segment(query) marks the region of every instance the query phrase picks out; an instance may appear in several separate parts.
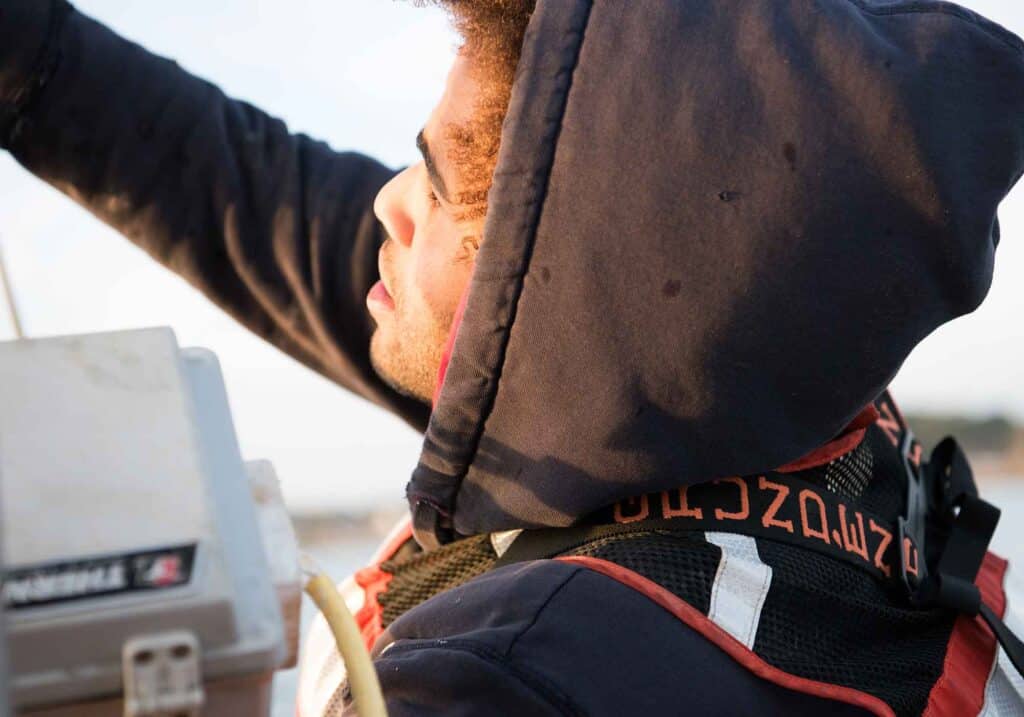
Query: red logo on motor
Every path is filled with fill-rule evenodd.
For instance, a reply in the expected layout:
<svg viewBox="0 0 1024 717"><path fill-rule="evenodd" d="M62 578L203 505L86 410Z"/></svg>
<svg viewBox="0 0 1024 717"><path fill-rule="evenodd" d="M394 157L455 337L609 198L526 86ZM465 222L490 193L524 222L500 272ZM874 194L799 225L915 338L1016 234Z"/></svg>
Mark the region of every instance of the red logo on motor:
<svg viewBox="0 0 1024 717"><path fill-rule="evenodd" d="M172 585L183 582L182 563L180 556L173 554L156 557L143 575L144 584L159 587Z"/></svg>

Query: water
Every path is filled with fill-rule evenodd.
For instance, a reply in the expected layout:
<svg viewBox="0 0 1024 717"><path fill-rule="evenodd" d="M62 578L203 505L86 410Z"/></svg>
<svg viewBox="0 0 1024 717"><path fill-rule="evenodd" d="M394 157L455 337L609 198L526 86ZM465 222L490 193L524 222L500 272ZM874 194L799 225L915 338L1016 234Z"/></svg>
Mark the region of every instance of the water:
<svg viewBox="0 0 1024 717"><path fill-rule="evenodd" d="M1024 565L1024 479L994 482L983 487L982 493L985 498L1002 508L1003 514L992 544L993 551L1019 565ZM348 540L334 543L325 543L311 547L307 550L326 571L339 581L366 564L376 547L377 540L355 541ZM297 668L279 673L275 677L274 688L273 717L294 717L298 672ZM306 597L303 602L302 617L303 636L315 614L315 608Z"/></svg>

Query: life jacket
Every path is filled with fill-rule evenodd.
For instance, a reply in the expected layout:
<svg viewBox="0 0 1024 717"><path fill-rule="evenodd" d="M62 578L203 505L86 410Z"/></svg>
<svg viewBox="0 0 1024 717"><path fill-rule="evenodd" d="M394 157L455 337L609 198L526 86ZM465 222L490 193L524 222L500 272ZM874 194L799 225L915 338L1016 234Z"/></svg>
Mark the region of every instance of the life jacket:
<svg viewBox="0 0 1024 717"><path fill-rule="evenodd" d="M986 549L999 512L978 498L963 454L949 438L938 446L928 462L889 395L885 393L862 421L834 442L800 461L763 475L730 478L622 501L568 529L520 531L473 536L424 552L416 546L407 520L394 531L370 565L346 583L368 649L383 650L380 638L390 623L429 598L504 565L523 560L556 558L595 570L647 596L760 677L793 690L854 704L878 715L1024 715L1024 680L1011 662L1020 660L1021 645L1011 633L1024 631L1024 590L1016 586L1007 562ZM330 714L330 702L341 703L343 668L321 635L320 646L307 650L299 700L315 706L299 714Z"/></svg>

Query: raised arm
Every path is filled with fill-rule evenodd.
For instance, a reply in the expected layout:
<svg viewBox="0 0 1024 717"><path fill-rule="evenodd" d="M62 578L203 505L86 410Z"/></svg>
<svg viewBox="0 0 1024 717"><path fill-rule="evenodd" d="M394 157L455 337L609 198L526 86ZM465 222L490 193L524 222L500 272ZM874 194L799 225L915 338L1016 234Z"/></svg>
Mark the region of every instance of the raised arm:
<svg viewBox="0 0 1024 717"><path fill-rule="evenodd" d="M308 137L289 133L284 123L223 94L218 88L187 73L172 61L154 56L73 9L64 0L0 0L0 144L31 172L60 189L186 279L251 330L309 366L351 390L394 411L422 430L429 408L386 387L369 364L369 345L372 323L364 304L366 292L377 279L377 252L384 234L372 211L373 197L393 173L372 159L353 153L338 153Z"/></svg>

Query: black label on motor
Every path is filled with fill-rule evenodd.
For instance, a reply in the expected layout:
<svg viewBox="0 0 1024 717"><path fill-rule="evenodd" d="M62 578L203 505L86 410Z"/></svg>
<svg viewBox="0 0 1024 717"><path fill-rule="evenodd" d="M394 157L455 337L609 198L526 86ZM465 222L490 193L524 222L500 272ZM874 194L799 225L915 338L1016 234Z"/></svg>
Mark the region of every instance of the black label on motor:
<svg viewBox="0 0 1024 717"><path fill-rule="evenodd" d="M6 609L18 609L121 594L166 589L186 584L191 580L197 545L191 544L131 553L17 568L5 571L2 588L3 603Z"/></svg>

